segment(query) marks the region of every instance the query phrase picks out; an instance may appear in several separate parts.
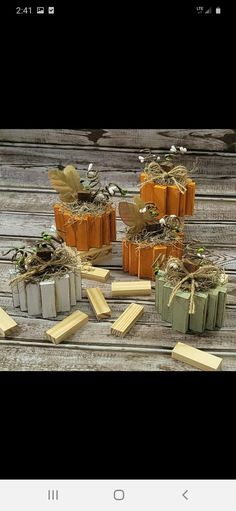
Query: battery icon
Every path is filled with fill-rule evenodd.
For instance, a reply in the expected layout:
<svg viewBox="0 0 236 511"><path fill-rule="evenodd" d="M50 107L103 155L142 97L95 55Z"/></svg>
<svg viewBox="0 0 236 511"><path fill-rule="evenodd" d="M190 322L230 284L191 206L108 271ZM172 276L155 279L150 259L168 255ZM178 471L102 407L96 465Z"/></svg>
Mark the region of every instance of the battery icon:
<svg viewBox="0 0 236 511"><path fill-rule="evenodd" d="M221 8L220 7L216 7L216 14L221 14Z"/></svg>

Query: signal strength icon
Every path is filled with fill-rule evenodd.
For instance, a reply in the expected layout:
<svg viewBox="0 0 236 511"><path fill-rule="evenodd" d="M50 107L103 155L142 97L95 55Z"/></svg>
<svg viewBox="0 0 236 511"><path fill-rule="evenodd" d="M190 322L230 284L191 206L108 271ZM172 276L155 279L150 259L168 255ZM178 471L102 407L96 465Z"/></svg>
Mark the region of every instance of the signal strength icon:
<svg viewBox="0 0 236 511"><path fill-rule="evenodd" d="M205 14L211 14L212 12L212 8L211 7L205 11Z"/></svg>

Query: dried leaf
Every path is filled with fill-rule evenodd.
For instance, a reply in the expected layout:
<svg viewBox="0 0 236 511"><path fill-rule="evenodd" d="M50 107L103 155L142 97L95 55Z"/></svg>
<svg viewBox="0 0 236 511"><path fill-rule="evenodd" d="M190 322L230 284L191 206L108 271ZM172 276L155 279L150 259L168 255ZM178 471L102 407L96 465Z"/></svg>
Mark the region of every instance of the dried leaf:
<svg viewBox="0 0 236 511"><path fill-rule="evenodd" d="M120 216L124 223L130 227L140 227L145 224L144 216L139 212L139 208L135 204L126 202L120 202L119 205L119 212Z"/></svg>
<svg viewBox="0 0 236 511"><path fill-rule="evenodd" d="M84 188L80 181L80 176L73 166L69 165L63 171L57 170L49 170L48 175L49 179L53 187L60 195L60 199L64 202L71 202L76 201L77 193L84 190Z"/></svg>

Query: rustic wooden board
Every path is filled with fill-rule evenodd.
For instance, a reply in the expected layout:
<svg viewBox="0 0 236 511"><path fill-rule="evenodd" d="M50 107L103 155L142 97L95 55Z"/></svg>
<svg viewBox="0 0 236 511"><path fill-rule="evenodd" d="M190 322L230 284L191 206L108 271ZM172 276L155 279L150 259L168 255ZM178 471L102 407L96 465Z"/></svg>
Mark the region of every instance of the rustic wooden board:
<svg viewBox="0 0 236 511"><path fill-rule="evenodd" d="M0 192L1 196L0 207L0 211L10 212L29 212L52 213L53 204L57 201L57 193L50 193L34 192L14 191L5 190ZM228 197L223 199L220 197L215 198L201 197L196 196L195 213L191 219L197 221L211 221L215 220L220 221L236 221L236 199ZM127 195L127 200L132 201L133 194ZM115 197L113 201L117 203L122 199L119 197Z"/></svg>
<svg viewBox="0 0 236 511"><path fill-rule="evenodd" d="M127 307L131 300L126 302L107 300L112 312L111 318L102 321L98 323L97 322L86 299L70 310L73 312L78 309L89 315L89 323L81 330L70 336L64 343L72 346L81 345L128 346L139 346L145 348L160 348L165 347L172 348L177 341L184 342L194 347L221 350L236 350L236 339L234 330L236 323L236 308L227 306L227 309L224 327L218 331L206 331L203 335L191 334L187 334L183 335L172 330L169 324L162 321L159 314L155 310L154 302L151 304L144 301L138 300L138 303L144 305L144 314L126 337L114 339L110 331L113 323ZM0 303L5 309L8 314L14 318L18 325L8 338L20 342L29 341L33 344L38 343L44 344L48 342L44 332L50 328L59 321L63 320L67 315L61 314L54 320L46 320L39 318L28 317L28 315L13 307L10 297L0 296Z"/></svg>
<svg viewBox="0 0 236 511"><path fill-rule="evenodd" d="M160 148L169 149L172 144L177 145L183 145L189 148L200 150L235 151L236 143L236 130L224 129L214 129L188 130L180 129L176 130L170 129L99 129L81 130L37 129L33 130L17 129L0 129L0 142L12 142L46 144L84 145L115 147Z"/></svg>
<svg viewBox="0 0 236 511"><path fill-rule="evenodd" d="M66 348L61 345L53 347L19 346L14 345L10 346L4 345L1 341L0 358L0 368L5 371L21 371L23 367L25 371L128 371L188 371L197 370L186 364L171 359L170 354L133 352L130 350L126 351L92 350L77 348L70 349ZM235 356L228 356L224 356L222 366L223 371L235 371Z"/></svg>
<svg viewBox="0 0 236 511"><path fill-rule="evenodd" d="M51 214L31 213L32 214L17 212L19 213L13 213L0 212L0 235L9 236L14 236L16 232L19 237L23 237L27 232L27 236L31 236L36 237L40 236L42 231L50 229L51 226L54 222L54 218L53 211ZM201 239L202 244L207 243L217 245L236 245L236 223L207 223L192 223L188 222L186 225L186 236ZM117 222L117 240L121 241L124 236L125 231L125 227L122 221L118 219Z"/></svg>

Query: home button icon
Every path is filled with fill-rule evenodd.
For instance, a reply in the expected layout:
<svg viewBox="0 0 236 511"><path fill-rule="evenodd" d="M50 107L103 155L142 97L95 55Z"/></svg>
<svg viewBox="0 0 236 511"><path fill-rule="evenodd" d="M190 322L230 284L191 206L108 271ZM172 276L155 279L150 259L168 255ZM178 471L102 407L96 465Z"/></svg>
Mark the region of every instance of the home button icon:
<svg viewBox="0 0 236 511"><path fill-rule="evenodd" d="M118 501L124 500L125 496L125 494L123 490L119 489L118 489L114 491L114 499Z"/></svg>

